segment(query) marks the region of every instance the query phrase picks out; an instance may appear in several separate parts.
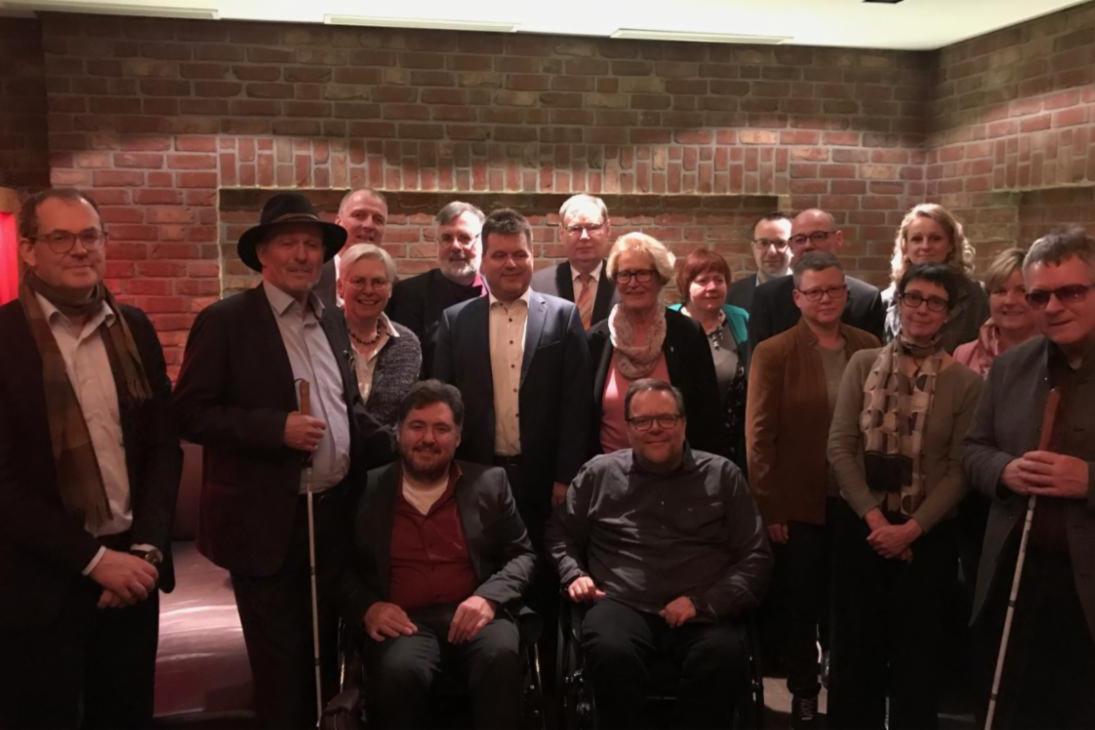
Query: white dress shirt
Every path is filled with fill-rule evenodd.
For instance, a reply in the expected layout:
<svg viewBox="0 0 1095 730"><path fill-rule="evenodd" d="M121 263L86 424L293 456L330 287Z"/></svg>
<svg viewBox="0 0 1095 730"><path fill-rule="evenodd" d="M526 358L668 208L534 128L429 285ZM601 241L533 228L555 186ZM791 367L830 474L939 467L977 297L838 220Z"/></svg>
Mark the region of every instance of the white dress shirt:
<svg viewBox="0 0 1095 730"><path fill-rule="evenodd" d="M495 431L495 454L502 456L515 456L521 453L519 421L519 391L529 304L531 289L527 289L521 296L510 305L489 294L489 347L494 399Z"/></svg>

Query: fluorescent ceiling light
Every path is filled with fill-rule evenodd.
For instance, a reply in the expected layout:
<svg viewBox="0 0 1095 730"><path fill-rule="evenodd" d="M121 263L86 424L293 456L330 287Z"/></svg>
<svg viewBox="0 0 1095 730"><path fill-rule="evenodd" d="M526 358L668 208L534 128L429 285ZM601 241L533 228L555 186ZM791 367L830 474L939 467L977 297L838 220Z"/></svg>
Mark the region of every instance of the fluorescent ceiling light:
<svg viewBox="0 0 1095 730"><path fill-rule="evenodd" d="M625 28L620 28L609 35L614 39L655 40L718 43L751 44L775 45L784 43L792 40L792 36L755 35L749 34L733 34L702 32Z"/></svg>
<svg viewBox="0 0 1095 730"><path fill-rule="evenodd" d="M218 10L213 4L207 3L203 8L201 2L196 3L200 7L120 2L89 2L85 0L14 0L0 3L1 6L17 9L50 12L64 12L96 14L214 20L218 18Z"/></svg>
<svg viewBox="0 0 1095 730"><path fill-rule="evenodd" d="M518 28L517 24L509 22L443 19L401 18L381 16L360 16L324 14L324 23L330 25L345 25L398 28L493 32L506 33L516 32Z"/></svg>

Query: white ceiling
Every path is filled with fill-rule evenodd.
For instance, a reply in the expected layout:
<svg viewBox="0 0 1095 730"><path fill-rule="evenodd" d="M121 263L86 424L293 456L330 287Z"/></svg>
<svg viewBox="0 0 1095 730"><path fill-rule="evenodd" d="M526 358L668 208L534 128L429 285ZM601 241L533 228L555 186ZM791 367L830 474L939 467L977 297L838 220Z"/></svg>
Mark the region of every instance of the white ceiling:
<svg viewBox="0 0 1095 730"><path fill-rule="evenodd" d="M783 42L788 44L918 50L931 50L1068 7L1085 4L1085 0L905 0L897 5L866 3L861 0L660 0L656 2L557 0L546 2L499 0L409 0L384 4L353 0L0 0L0 13L17 14L44 10L321 23L329 16L341 16L341 22L398 27L433 27L609 37L624 29L690 34L726 34L744 36L738 42Z"/></svg>

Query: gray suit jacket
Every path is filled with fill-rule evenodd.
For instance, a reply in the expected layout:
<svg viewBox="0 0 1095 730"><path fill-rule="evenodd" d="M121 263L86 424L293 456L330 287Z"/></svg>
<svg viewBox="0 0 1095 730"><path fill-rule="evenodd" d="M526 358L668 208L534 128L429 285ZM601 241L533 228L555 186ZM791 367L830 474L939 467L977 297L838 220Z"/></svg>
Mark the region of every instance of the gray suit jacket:
<svg viewBox="0 0 1095 730"><path fill-rule="evenodd" d="M572 302L576 301L573 279L573 271L569 262L565 261L557 265L538 270L534 273L530 287L535 291L559 297ZM606 276L606 267L602 265L602 271L598 284L591 321L591 326L607 318L613 305L618 301L615 283Z"/></svg>
<svg viewBox="0 0 1095 730"><path fill-rule="evenodd" d="M1041 416L1049 389L1049 359L1056 349L1045 337L1037 337L1004 353L994 361L971 428L965 439L964 467L971 486L991 498L991 507L977 579L972 616L975 621L983 609L994 580L1011 580L1014 564L1002 564L1005 548L1020 537L1027 499L1011 492L1000 480L1004 468L1011 460L1037 448L1041 429ZM1083 453L1071 454L1088 462L1090 483L1086 500L1070 500L1066 513L1067 535L1077 590L1091 633L1095 637L1095 439L1089 439ZM1095 403L1095 362L1085 362L1080 381L1068 397L1072 402ZM1070 427L1095 435L1095 409L1078 409L1081 421L1062 425L1060 416L1054 428Z"/></svg>

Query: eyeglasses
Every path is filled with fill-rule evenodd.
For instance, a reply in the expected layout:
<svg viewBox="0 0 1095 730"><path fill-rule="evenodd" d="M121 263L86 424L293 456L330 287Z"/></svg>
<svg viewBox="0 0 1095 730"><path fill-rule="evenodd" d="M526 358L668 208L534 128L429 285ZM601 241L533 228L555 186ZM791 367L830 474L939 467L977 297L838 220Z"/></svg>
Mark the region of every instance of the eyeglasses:
<svg viewBox="0 0 1095 730"><path fill-rule="evenodd" d="M662 414L651 416L640 416L627 419L627 422L637 431L644 432L650 430L652 426L656 423L660 429L667 430L676 426L681 419L680 414Z"/></svg>
<svg viewBox="0 0 1095 730"><path fill-rule="evenodd" d="M619 282L627 283L633 280L639 283L648 283L653 281L657 271L654 269L639 269L635 270L617 271L614 277Z"/></svg>
<svg viewBox="0 0 1095 730"><path fill-rule="evenodd" d="M781 251L787 248L790 242L784 239L776 239L761 238L753 240L753 245L759 249L766 249L769 247L773 247L777 250Z"/></svg>
<svg viewBox="0 0 1095 730"><path fill-rule="evenodd" d="M605 224L603 223L596 223L592 224L576 224L566 226L566 231L571 235L580 236L584 231L587 235L591 235L603 229Z"/></svg>
<svg viewBox="0 0 1095 730"><path fill-rule="evenodd" d="M356 277L347 278L347 285L350 289L357 290L365 289L368 284L373 290L390 287L391 283L387 278L376 278Z"/></svg>
<svg viewBox="0 0 1095 730"><path fill-rule="evenodd" d="M816 244L824 241L836 231L816 231L808 234L800 234L792 236L789 240L789 244L796 246L803 246L808 242Z"/></svg>
<svg viewBox="0 0 1095 730"><path fill-rule="evenodd" d="M907 292L899 296L900 302L911 309L918 309L922 304L926 303L930 311L939 312L947 310L949 306L948 300L941 297L933 296L926 297L915 291L913 292Z"/></svg>
<svg viewBox="0 0 1095 730"><path fill-rule="evenodd" d="M1073 303L1083 301L1091 289L1095 288L1095 284L1073 284L1050 290L1032 290L1026 293L1027 302L1034 308L1043 309L1048 305L1051 297L1055 296L1061 304Z"/></svg>
<svg viewBox="0 0 1095 730"><path fill-rule="evenodd" d="M809 302L819 302L825 297L834 300L840 297L848 290L846 285L821 288L815 288L807 290L797 289Z"/></svg>
<svg viewBox="0 0 1095 730"><path fill-rule="evenodd" d="M90 251L95 250L104 245L108 237L107 232L96 229L88 229L77 233L61 230L56 230L40 236L35 236L31 240L45 242L53 253L60 255L69 253L75 246L77 239L84 248Z"/></svg>

